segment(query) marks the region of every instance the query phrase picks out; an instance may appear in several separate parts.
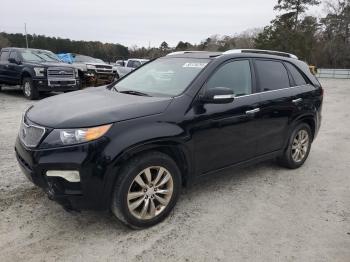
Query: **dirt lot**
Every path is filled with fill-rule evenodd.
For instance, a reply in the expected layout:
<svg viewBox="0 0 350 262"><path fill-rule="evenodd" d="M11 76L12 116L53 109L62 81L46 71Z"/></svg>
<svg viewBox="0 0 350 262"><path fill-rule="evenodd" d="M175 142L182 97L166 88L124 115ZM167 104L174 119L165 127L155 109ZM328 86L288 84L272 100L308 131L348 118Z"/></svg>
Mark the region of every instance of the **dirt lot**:
<svg viewBox="0 0 350 262"><path fill-rule="evenodd" d="M323 113L323 126L313 146L310 157L303 167L293 171L280 168L272 162L265 162L253 167L208 180L185 191L171 216L163 223L150 229L141 231L132 231L120 225L108 213L86 212L73 214L65 212L60 206L51 201L22 175L14 157L13 146L22 112L32 102L26 101L18 91L5 91L0 94L0 261L7 261L146 261L344 261L350 261L350 81L342 80L328 80L323 82L326 91Z"/></svg>

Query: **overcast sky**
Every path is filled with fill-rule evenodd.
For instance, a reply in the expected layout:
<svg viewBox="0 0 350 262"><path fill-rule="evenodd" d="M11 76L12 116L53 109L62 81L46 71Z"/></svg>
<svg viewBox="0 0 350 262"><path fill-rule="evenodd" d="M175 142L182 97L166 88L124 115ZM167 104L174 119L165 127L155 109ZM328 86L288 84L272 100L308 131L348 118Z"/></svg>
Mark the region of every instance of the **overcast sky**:
<svg viewBox="0 0 350 262"><path fill-rule="evenodd" d="M162 41L166 41L171 46L175 46L180 40L198 43L212 34L230 35L254 28L260 28L268 24L277 14L272 8L278 0L178 0L174 1L164 0L62 0L55 1L46 0L14 0L10 1L2 1L0 15L0 30L11 33L24 32L24 22L26 22L28 33L43 34L47 36L54 36L76 40L95 40L103 42L119 43L129 46L135 45L142 46L159 46ZM312 10L313 14L317 15L318 10Z"/></svg>

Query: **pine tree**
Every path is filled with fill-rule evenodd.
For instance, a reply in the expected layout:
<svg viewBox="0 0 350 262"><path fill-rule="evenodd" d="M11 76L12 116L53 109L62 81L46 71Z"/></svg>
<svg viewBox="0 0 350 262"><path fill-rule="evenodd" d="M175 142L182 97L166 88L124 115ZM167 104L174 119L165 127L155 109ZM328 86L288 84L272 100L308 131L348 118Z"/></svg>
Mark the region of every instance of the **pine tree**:
<svg viewBox="0 0 350 262"><path fill-rule="evenodd" d="M294 16L294 29L296 29L298 25L300 14L304 13L308 8L310 6L319 5L321 1L315 0L278 0L278 4L274 7L275 10L282 11L289 11L290 14Z"/></svg>

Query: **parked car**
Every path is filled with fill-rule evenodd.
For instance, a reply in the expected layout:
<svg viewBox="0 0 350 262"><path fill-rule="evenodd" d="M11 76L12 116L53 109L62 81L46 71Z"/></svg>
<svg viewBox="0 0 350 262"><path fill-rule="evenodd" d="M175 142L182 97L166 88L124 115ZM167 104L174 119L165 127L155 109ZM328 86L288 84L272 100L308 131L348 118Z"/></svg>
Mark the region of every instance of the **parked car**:
<svg viewBox="0 0 350 262"><path fill-rule="evenodd" d="M62 61L69 63L77 69L79 73L80 78L84 86L97 86L109 84L113 81L115 76L112 65L107 64L103 60L95 58L88 56L76 54L67 53L65 54L58 54L58 55Z"/></svg>
<svg viewBox="0 0 350 262"><path fill-rule="evenodd" d="M201 53L184 52L157 59L139 68L112 85L75 92L45 99L26 110L15 146L17 159L25 175L35 184L43 188L50 197L70 209L110 209L117 218L133 228L145 228L156 224L163 220L174 207L183 186L188 186L201 177L216 174L234 167L241 167L268 159L277 159L281 165L293 169L301 167L307 159L312 144L320 128L323 90L319 82L310 72L307 65L292 55L279 52L255 50L232 50L222 53L205 52ZM166 73L166 77L152 77Z"/></svg>
<svg viewBox="0 0 350 262"><path fill-rule="evenodd" d="M78 90L80 86L78 71L66 64L61 62L55 54L47 50L15 48L2 48L0 55L0 85L4 84L8 86L13 86L20 85L23 90L24 96L29 99L37 99L41 91L71 91Z"/></svg>
<svg viewBox="0 0 350 262"><path fill-rule="evenodd" d="M125 61L121 60L117 60L114 69L116 74L116 78L118 79L126 75L135 69L139 67L149 61L148 59L136 59L132 58L134 59L129 59Z"/></svg>

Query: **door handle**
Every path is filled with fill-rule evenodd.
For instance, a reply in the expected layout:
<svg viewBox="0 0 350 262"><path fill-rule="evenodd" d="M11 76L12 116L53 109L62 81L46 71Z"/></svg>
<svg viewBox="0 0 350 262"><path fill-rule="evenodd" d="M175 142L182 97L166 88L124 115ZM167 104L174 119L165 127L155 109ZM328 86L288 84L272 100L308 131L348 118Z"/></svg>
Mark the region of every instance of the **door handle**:
<svg viewBox="0 0 350 262"><path fill-rule="evenodd" d="M246 111L247 116L248 115L252 115L256 113L260 112L260 108L257 108L252 110Z"/></svg>
<svg viewBox="0 0 350 262"><path fill-rule="evenodd" d="M296 104L301 102L304 100L301 98L296 99L292 100L293 103Z"/></svg>

